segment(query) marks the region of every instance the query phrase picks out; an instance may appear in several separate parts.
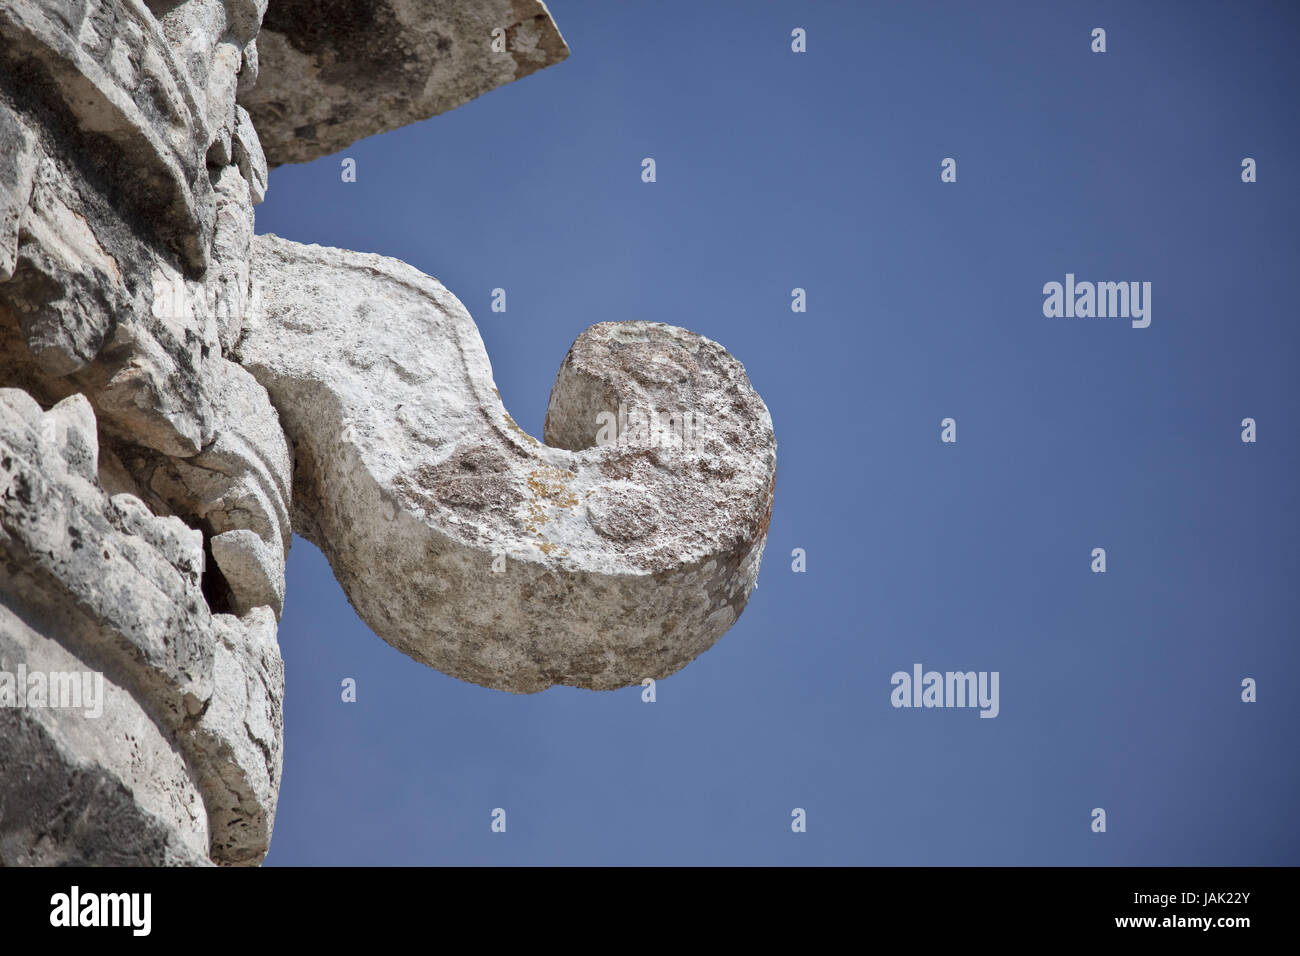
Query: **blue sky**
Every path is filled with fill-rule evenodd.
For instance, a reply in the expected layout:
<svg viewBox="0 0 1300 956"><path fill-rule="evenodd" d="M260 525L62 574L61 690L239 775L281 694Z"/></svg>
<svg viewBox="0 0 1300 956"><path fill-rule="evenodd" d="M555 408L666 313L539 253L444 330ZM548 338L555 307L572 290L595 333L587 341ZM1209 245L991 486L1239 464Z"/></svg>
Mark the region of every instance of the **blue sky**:
<svg viewBox="0 0 1300 956"><path fill-rule="evenodd" d="M274 171L257 232L398 257L440 279L475 315L507 409L538 437L557 368L575 337L593 322L641 318L681 325L721 342L740 360L771 411L779 444L776 499L759 587L735 628L643 704L638 687L603 694L561 687L523 698L462 683L405 658L359 622L318 550L295 538L280 636L286 667L284 776L269 864L1047 864L1232 865L1300 863L1297 665L1300 394L1294 288L1300 199L1289 164L1300 152L1295 114L1300 13L1291 4L549 2L572 51L569 60L430 120L359 142L336 156ZM1081 280L1152 282L1152 323L1043 316L1043 285L1069 273ZM890 706L892 673L928 669L1000 672L1000 714ZM1258 161L1258 183L1241 182L1242 157ZM1107 29L1107 53L1090 52L1092 28ZM1092 548L1107 549L1107 573L1091 573ZM807 53L790 52L792 28L807 30ZM807 289L807 313L790 311L792 288ZM357 703L340 701L342 678L357 679ZM508 312L489 310L494 287L507 289ZM1258 681L1258 702L1241 702L1242 678ZM944 157L957 160L957 183L939 181ZM490 832L494 807L507 809L507 833ZM939 441L944 417L957 420L956 444ZM341 158L357 160L357 182L341 182ZM1258 442L1241 442L1242 418L1257 420ZM792 808L807 810L807 833L791 832ZM791 572L791 549L806 549L807 573ZM657 183L641 182L642 158L656 159ZM1090 830L1094 807L1107 810L1106 833Z"/></svg>

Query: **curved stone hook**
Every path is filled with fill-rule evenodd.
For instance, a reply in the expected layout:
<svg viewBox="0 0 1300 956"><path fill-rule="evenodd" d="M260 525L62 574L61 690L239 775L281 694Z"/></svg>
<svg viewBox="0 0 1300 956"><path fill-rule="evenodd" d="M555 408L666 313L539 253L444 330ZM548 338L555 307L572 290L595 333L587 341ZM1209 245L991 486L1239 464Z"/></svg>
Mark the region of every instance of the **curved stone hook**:
<svg viewBox="0 0 1300 956"><path fill-rule="evenodd" d="M259 236L253 252L254 292L238 357L266 389L295 448L294 529L321 548L361 619L397 649L450 675L489 687L528 694L558 684L609 690L674 673L712 645L738 618L756 582L772 506L776 460L771 417L738 362L716 343L678 327L646 322L600 323L581 334L564 361L552 390L543 445L517 427L502 405L478 330L464 306L437 281L398 260Z"/></svg>

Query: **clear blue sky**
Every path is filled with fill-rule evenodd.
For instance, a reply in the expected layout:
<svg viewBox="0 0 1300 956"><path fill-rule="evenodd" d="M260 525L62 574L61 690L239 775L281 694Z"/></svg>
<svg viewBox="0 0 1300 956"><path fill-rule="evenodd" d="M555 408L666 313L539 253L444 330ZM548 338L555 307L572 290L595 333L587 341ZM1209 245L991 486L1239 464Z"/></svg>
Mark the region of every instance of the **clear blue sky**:
<svg viewBox="0 0 1300 956"><path fill-rule="evenodd" d="M269 864L1299 864L1298 427L1296 110L1300 13L1292 3L843 3L549 0L573 54L564 62L431 120L362 141L336 156L275 170L257 231L397 257L440 279L476 317L507 409L539 437L553 377L572 340L592 322L641 318L679 324L719 341L741 360L771 411L779 444L776 500L759 588L735 628L643 704L638 687L601 694L562 687L524 698L457 682L393 651L356 618L319 551L295 538L280 640L286 664L284 777ZM1001 713L890 707L891 675L918 662L937 670L999 671ZM1082 280L1152 282L1152 324L1044 317L1042 286L1070 272ZM791 313L791 288L807 289L808 313ZM942 418L957 419L957 444L940 443ZM341 183L341 157L356 158L358 182ZM792 28L807 29L808 53L790 52ZM508 313L490 312L492 288L507 289ZM958 182L940 183L942 158L957 159ZM1240 701L1242 678L1258 680L1258 703ZM507 809L507 834L489 832L494 807ZM1092 28L1106 28L1108 52L1090 53ZM358 680L358 702L340 702L342 678ZM1107 573L1090 572L1092 548L1107 549ZM1090 832L1092 808L1107 809L1107 833ZM807 809L807 833L790 832L793 807ZM1258 161L1258 183L1240 182L1245 156ZM1257 419L1258 442L1241 442L1242 418ZM791 572L793 548L807 549L807 573ZM657 160L657 183L640 181L645 156Z"/></svg>

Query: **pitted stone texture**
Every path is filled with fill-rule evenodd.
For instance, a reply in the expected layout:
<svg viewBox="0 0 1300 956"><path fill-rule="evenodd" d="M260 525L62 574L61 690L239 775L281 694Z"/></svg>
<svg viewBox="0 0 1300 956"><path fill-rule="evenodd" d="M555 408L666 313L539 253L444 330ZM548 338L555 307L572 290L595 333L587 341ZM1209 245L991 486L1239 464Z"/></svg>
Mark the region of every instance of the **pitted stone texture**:
<svg viewBox="0 0 1300 956"><path fill-rule="evenodd" d="M212 440L220 426L213 402L221 390L222 344L236 337L247 292L247 259L253 219L248 188L233 165L221 174L220 214L209 250L210 267L205 279L187 278L179 263L136 235L132 225L71 159L85 144L3 105L5 90L0 87L0 116L9 115L32 139L36 165L19 223L10 279L0 286L0 384L23 388L51 403L78 391L87 394L106 428L124 439L173 455L193 455Z"/></svg>
<svg viewBox="0 0 1300 956"><path fill-rule="evenodd" d="M19 225L30 199L39 160L33 136L15 112L0 99L0 156L5 157L0 163L0 282L8 281L12 277L18 246Z"/></svg>
<svg viewBox="0 0 1300 956"><path fill-rule="evenodd" d="M242 106L237 106L236 111L236 122L233 134L232 147L232 159L238 166L241 175L247 183L253 205L260 204L264 199L268 184L268 168L259 138L253 126L251 118Z"/></svg>
<svg viewBox="0 0 1300 956"><path fill-rule="evenodd" d="M253 202L265 193L265 166L248 115L229 98L229 164L203 171L203 181L215 203L216 217L204 243L207 271L196 279L180 262L149 243L80 159L94 141L51 114L67 107L57 95L7 79L0 71L0 137L11 150L0 165L0 267L11 274L0 285L0 385L21 387L47 405L82 392L100 416L114 487L142 492L157 514L181 514L222 539L211 546L231 594L219 609L245 613L257 606L282 608L284 556L290 534L287 523L288 455L279 423L260 386L224 357L239 334L248 293ZM155 27L132 32L119 43L143 44L158 69L184 84L209 84L238 67L212 58L223 48L212 36L255 35L262 6L252 0L192 0L180 6L160 4L166 35ZM40 25L59 12L55 3L34 11L12 10L9 17ZM162 459L177 479L167 489L147 488ZM186 111L176 118L201 125L202 117ZM132 22L148 15L133 7L127 16ZM22 110L11 106L6 96L26 104ZM4 229L13 220L13 242ZM132 179L118 188L136 188Z"/></svg>
<svg viewBox="0 0 1300 956"><path fill-rule="evenodd" d="M265 0L192 0L146 4L133 0L13 0L0 6L0 324L18 324L25 348L0 349L0 385L22 387L49 404L77 391L87 394L107 432L170 456L192 456L213 441L223 424L214 403L223 389L221 359L238 334L246 295L253 205L266 194L266 165L247 113L234 102L244 52L257 33Z"/></svg>
<svg viewBox="0 0 1300 956"><path fill-rule="evenodd" d="M137 501L109 502L96 483L97 461L87 466L86 459L95 442L94 415L83 396L72 396L46 414L24 393L6 388L0 391L0 550L6 560L2 593L22 593L49 603L41 608L68 634L85 633L101 661L121 672L132 690L149 699L167 722L176 727L198 712L210 695L211 649L190 619L207 617L199 583L203 565L202 536L174 518L155 518ZM74 444L67 441L69 430L76 436Z"/></svg>
<svg viewBox="0 0 1300 956"><path fill-rule="evenodd" d="M205 279L203 290L211 292L211 312L216 322L216 332L221 355L228 354L239 336L249 288L249 263L254 222L252 208L254 202L250 185L235 165L227 165L215 175L214 182L217 198L217 221L213 245L213 265Z"/></svg>
<svg viewBox="0 0 1300 956"><path fill-rule="evenodd" d="M31 626L0 602L0 672L72 675L85 686L82 674L92 674L89 687L97 702L81 697L82 708L3 706L0 714L0 865L208 865L208 820L201 797L180 754L129 691L101 676L97 691L92 667Z"/></svg>
<svg viewBox="0 0 1300 956"><path fill-rule="evenodd" d="M199 719L194 734L204 756L203 771L212 775L211 786L222 788L227 796L220 802L208 801L212 833L211 856L227 865L258 865L269 848L282 768L284 670L276 638L276 620L267 607L259 607L241 620L227 615L215 615L214 692L209 706Z"/></svg>
<svg viewBox="0 0 1300 956"><path fill-rule="evenodd" d="M171 47L174 58L195 89L203 92L197 97L202 105L202 117L209 132L206 152L208 165L224 166L231 162L230 143L237 121L235 102L238 89L248 85L253 77L243 77L244 50L253 44L267 0L148 0L150 5Z"/></svg>
<svg viewBox="0 0 1300 956"><path fill-rule="evenodd" d="M6 0L0 6L0 614L8 649L20 658L58 652L105 673L113 719L74 725L20 716L0 751L0 862L257 863L269 845L280 770L282 673L273 633L283 599L288 526L289 453L279 422L261 386L225 357L240 333L248 286L252 207L266 192L266 167L251 121L234 100L256 74L256 37L266 0ZM199 807L189 823L167 799L186 801L177 766ZM26 777L10 772L15 760L32 770Z"/></svg>
<svg viewBox="0 0 1300 956"><path fill-rule="evenodd" d="M604 323L583 333L560 370L548 419L548 434L571 449L544 446L517 427L500 403L478 330L460 302L437 282L398 260L256 237L253 274L260 309L250 309L238 356L269 393L295 449L294 526L323 550L354 606L378 635L416 659L467 681L516 692L535 692L557 683L608 690L673 673L705 650L735 622L754 586L770 516L776 461L771 418L737 361L716 343L682 329L654 323ZM616 433L597 448L602 421L618 420L620 402L633 420L637 405L695 423L691 436Z"/></svg>
<svg viewBox="0 0 1300 956"><path fill-rule="evenodd" d="M195 526L207 529L213 555L230 591L221 598L240 616L257 607L268 606L278 618L283 606L285 586L284 567L292 536L289 507L291 488L291 456L279 419L263 387L242 367L227 362L226 389L219 404L226 427L206 449L191 458L171 458L138 451L129 457L129 469L151 504L181 516Z"/></svg>
<svg viewBox="0 0 1300 956"><path fill-rule="evenodd" d="M83 214L78 192L52 161L40 161L32 181L27 208L21 219L10 280L0 287L0 299L9 303L23 332L25 343L41 372L58 378L79 371L97 357L114 327L115 317L130 310L134 303L116 259L110 255Z"/></svg>
<svg viewBox="0 0 1300 956"><path fill-rule="evenodd" d="M86 668L101 672L114 691L118 717L135 722L144 714L155 729L136 734L166 778L159 783L170 798L188 806L185 788L175 783L174 767L182 764L208 815L202 826L176 823L176 805L143 793L136 809L164 822L142 826L135 863L179 861L202 833L216 862L242 863L259 861L268 849L280 771L282 671L274 641L274 614L263 606L242 617L211 614L202 594L203 536L174 517L158 517L130 493L108 497L99 484L98 439L94 413L84 396L71 396L46 413L25 391L0 388L0 600L14 655L54 652L55 644ZM5 758L45 747L49 758L37 764L47 794L69 789L76 801L100 793L112 806L114 781L128 781L135 770L120 761L116 742L98 740L112 723L75 728L25 719L10 729L23 740ZM29 835L55 824L30 808L28 793L2 776L1 799L26 807L16 831ZM88 862L123 862L117 855L83 860L89 844L73 832L48 857ZM35 852L15 837L14 859ZM174 760L158 750L164 745L174 751ZM0 844L8 832L0 821Z"/></svg>
<svg viewBox="0 0 1300 956"><path fill-rule="evenodd" d="M470 99L564 59L569 51L542 0L272 0L257 40L259 78L253 88L238 98L251 114L270 165L305 162L337 151L364 137L423 120L461 105ZM493 51L493 29L504 31L505 51Z"/></svg>
<svg viewBox="0 0 1300 956"><path fill-rule="evenodd" d="M21 77L24 88L46 89L87 140L100 144L93 161L107 169L145 222L195 270L205 267L214 210L204 159L211 138L202 98L190 79L177 67L161 27L143 3L126 0L10 0L0 5L0 71Z"/></svg>
<svg viewBox="0 0 1300 956"><path fill-rule="evenodd" d="M284 567L291 536L289 520L290 452L276 413L261 386L242 367L219 356L206 361L204 394L215 435L197 454L183 456L165 455L131 439L123 421L138 421L139 406L119 409L118 403L141 392L124 388L131 366L118 370L107 385L90 394L112 415L99 422L108 443L100 457L102 482L115 491L128 491L144 500L156 515L179 515L209 535L215 560L224 577L223 600L217 609L242 614L258 606L269 606L278 617L284 597ZM5 375L5 362L20 359L23 346L17 330L0 316L0 382L14 382L34 391L45 402L56 400L90 375L53 380L12 365L13 375ZM150 349L157 362L144 367L157 373L170 367L165 351ZM187 411L182 395L167 398L179 419ZM139 369L137 374L148 377L151 372ZM148 381L166 381L164 374Z"/></svg>

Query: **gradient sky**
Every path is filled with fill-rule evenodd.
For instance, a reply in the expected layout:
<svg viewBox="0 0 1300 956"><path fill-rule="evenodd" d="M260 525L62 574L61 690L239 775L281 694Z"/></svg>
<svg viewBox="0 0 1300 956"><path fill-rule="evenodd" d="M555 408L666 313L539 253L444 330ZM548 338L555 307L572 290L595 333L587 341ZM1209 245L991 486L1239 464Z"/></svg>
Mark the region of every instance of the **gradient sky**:
<svg viewBox="0 0 1300 956"><path fill-rule="evenodd" d="M440 279L475 315L507 409L538 437L555 373L574 338L593 322L642 318L681 325L719 341L740 360L771 411L779 447L776 499L759 587L734 629L642 703L639 688L599 693L561 687L525 697L471 686L417 664L378 639L355 615L318 549L295 538L280 637L286 668L284 781L268 864L1300 864L1297 542L1300 398L1295 303L1300 205L1294 174L1300 13L1292 3L843 3L549 0L571 58L437 118L362 141L335 156L274 171L257 232L398 257ZM1095 281L1151 281L1153 323L1044 317L1042 286L1069 273ZM920 662L928 669L1000 672L1000 711L892 708L890 675ZM956 418L958 443L940 443L940 419ZM508 833L490 832L492 808L507 808ZM790 52L792 28L807 29L808 53ZM490 312L492 288L507 289L508 313ZM940 183L942 158L957 159L958 182ZM1258 680L1258 703L1240 701L1242 678ZM808 312L791 312L791 288L807 289ZM1107 573L1090 572L1092 548L1107 549ZM342 678L357 679L357 703L340 702ZM1241 442L1242 418L1257 419L1258 443ZM1240 182L1245 156L1257 159L1259 182ZM793 807L807 809L807 833L790 832ZM1092 808L1107 809L1107 833L1090 831ZM342 157L357 160L357 183L341 182ZM656 158L658 182L640 181L644 156ZM1089 51L1096 26L1107 29L1107 53ZM807 573L791 572L793 548L807 549Z"/></svg>

